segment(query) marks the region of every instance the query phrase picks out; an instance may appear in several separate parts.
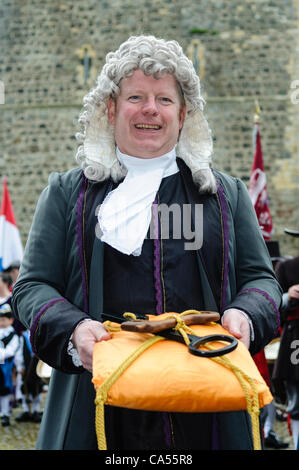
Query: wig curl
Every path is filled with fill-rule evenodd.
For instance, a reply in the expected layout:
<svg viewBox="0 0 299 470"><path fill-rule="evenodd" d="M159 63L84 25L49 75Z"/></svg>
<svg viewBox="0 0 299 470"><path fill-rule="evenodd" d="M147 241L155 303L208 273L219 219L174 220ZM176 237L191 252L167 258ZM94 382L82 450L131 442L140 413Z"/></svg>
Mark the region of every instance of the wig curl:
<svg viewBox="0 0 299 470"><path fill-rule="evenodd" d="M194 182L197 184L201 193L216 193L216 182L211 169L213 146L210 128L203 114L204 102L200 88L200 81L194 69L192 62L187 58L179 44L173 40L158 39L153 36L131 36L114 52L107 53L106 62L97 80L96 85L83 99L83 110L79 117L79 122L83 130L75 135L79 144L76 159L83 169L86 177L93 181L102 181L111 177L114 181L118 181L126 175L126 170L117 159L115 148L114 128L108 123L107 104L109 96L116 99L120 91L121 80L132 75L136 69L141 69L145 75L151 75L158 79L166 73L172 74L180 86L187 109L186 117L177 144L177 156L183 159L192 172Z"/></svg>

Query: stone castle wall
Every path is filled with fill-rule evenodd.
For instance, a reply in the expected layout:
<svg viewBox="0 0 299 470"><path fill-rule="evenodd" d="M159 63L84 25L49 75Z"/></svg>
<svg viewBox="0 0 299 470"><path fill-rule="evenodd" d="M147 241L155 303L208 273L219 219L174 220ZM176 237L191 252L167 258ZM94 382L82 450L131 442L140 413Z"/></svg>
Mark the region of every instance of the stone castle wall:
<svg viewBox="0 0 299 470"><path fill-rule="evenodd" d="M291 92L299 102L299 95L290 85L299 79L299 0L186 0L182 2L178 0L109 0L86 0L82 2L71 0L2 0L0 7L0 80L5 84L5 103L0 105L0 174L7 177L18 225L25 244L38 196L47 183L50 171L63 171L75 166L74 156L77 146L74 136L78 129L77 122L84 94L92 87L108 52L114 49L130 35L145 33L179 41L194 63L202 80L203 92L207 102L206 113L213 131L215 146L214 162L216 167L242 179L248 185L252 161L252 132L256 98L261 108L260 126L270 205L275 231L274 238L280 241L282 254L295 255L299 250L298 241L283 234L284 227L299 228L299 104L292 103Z"/></svg>

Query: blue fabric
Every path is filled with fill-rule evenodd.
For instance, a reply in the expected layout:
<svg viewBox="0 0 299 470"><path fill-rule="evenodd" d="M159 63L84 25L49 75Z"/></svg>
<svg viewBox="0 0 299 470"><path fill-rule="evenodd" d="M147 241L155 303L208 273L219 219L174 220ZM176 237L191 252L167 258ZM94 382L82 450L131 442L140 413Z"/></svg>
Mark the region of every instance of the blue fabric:
<svg viewBox="0 0 299 470"><path fill-rule="evenodd" d="M4 392L7 388L11 394L13 391L12 372L13 367L14 363L13 358L9 359L5 360L4 364L0 364L0 367L2 371L4 380L3 385ZM4 393L4 394L8 394L6 393Z"/></svg>

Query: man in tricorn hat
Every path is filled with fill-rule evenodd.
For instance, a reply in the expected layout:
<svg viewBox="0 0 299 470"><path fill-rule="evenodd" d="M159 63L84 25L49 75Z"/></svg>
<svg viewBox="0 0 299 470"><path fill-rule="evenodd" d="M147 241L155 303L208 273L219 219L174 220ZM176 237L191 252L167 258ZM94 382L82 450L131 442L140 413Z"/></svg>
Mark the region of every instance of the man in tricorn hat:
<svg viewBox="0 0 299 470"><path fill-rule="evenodd" d="M284 381L287 394L287 399L288 403L287 410L291 418L291 426L295 449L298 445L299 429L299 356L298 352L299 340L299 256L293 258L284 260L277 265L276 272L277 278L283 290L283 301L281 311L282 332L278 357L274 367L273 376L274 379ZM292 237L299 238L299 231L294 229L286 229L283 231Z"/></svg>
<svg viewBox="0 0 299 470"><path fill-rule="evenodd" d="M220 311L223 326L245 344L253 354L263 348L277 333L281 292L245 185L239 180L211 168L212 136L205 117L199 79L190 60L186 57L178 43L149 36L133 36L123 43L117 51L108 54L96 86L84 99L84 109L79 120L84 129L77 136L80 145L76 157L82 166L62 174L52 174L38 204L17 283L14 288L13 303L15 313L31 330L31 339L34 352L54 369L52 375L38 442L38 449L97 449L94 420L95 394L91 381L92 355L95 341L109 340L110 336L101 321L103 312L120 316L126 311L144 314L176 311L181 312L190 308ZM105 418L108 449L252 449L252 441L247 413L243 411L224 413L168 413L132 410L106 406ZM193 228L191 236L180 224L169 224L167 235L158 216L153 237L151 230L151 215L157 206L178 208L181 214L186 207L191 208Z"/></svg>

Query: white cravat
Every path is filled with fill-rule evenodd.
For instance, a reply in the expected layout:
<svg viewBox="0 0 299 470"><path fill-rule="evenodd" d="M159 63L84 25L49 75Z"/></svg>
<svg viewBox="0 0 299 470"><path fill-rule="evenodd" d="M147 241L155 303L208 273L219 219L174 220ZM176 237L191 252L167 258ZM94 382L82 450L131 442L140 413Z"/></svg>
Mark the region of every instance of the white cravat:
<svg viewBox="0 0 299 470"><path fill-rule="evenodd" d="M151 219L151 208L162 179L179 171L176 161L176 153L174 148L168 153L159 157L148 159L138 158L121 153L117 147L116 153L119 160L126 168L128 172L123 182L114 190L109 193L101 205L98 215L98 220L100 228L102 232L101 240L124 254L139 256L141 253L143 243L148 231Z"/></svg>

